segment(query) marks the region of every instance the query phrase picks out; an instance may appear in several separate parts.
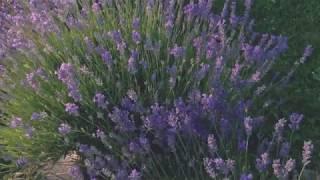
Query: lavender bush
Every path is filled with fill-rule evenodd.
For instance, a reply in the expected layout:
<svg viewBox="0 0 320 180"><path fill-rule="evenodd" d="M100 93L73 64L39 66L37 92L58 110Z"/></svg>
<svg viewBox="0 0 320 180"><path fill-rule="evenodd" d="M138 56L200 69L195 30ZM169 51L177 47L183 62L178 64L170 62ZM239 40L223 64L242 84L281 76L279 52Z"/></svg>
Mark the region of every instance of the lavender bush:
<svg viewBox="0 0 320 180"><path fill-rule="evenodd" d="M269 106L277 106L263 97L274 87L280 87L288 82L296 69L311 55L312 47L307 46L303 55L290 69L287 74L275 74L271 72L272 66L287 49L287 37L258 33L253 31L254 21L248 17L252 4L250 0L245 0L243 16L239 16L237 1L226 0L222 12L218 14L213 12L215 4L210 0L189 1L183 0L92 1L56 1L41 3L35 0L27 3L13 2L12 11L3 13L10 25L2 45L4 58L1 62L2 90L1 108L4 114L2 121L5 125L0 129L2 149L1 154L5 162L1 165L5 171L13 172L20 168L24 169L51 158L57 158L64 153L73 150L77 151L81 158L79 165L71 168L70 174L77 178L83 168L88 179L128 179L132 180L145 179L268 179L273 178L284 179L301 178L304 170L310 163L314 148L311 141L305 141L299 157L292 157L292 137L298 131L304 116L296 112L280 119L271 127L272 119L264 116L263 112L267 111Z"/></svg>

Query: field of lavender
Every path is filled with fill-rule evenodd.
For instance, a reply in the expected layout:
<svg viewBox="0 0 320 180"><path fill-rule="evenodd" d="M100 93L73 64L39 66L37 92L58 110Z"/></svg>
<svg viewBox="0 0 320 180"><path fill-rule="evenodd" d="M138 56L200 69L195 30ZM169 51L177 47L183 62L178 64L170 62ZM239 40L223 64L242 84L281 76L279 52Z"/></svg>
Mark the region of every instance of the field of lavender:
<svg viewBox="0 0 320 180"><path fill-rule="evenodd" d="M320 17L320 2L312 1L305 3L295 0L288 2L277 0L215 0L62 0L43 1L39 0L18 1L9 0L1 3L0 17L0 179L15 179L18 172L21 179L47 179L42 171L47 165L72 152L79 157L67 173L72 179L161 180L189 179L194 180L217 179L238 179L242 180L265 179L315 179L320 166L319 140L320 134L319 108L320 65L317 52L320 42L316 28Z"/></svg>

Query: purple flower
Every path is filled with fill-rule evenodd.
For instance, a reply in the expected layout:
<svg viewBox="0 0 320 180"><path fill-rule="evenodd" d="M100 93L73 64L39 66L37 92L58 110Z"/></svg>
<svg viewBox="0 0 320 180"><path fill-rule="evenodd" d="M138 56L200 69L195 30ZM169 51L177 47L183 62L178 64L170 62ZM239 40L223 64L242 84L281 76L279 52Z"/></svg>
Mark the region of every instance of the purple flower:
<svg viewBox="0 0 320 180"><path fill-rule="evenodd" d="M221 56L217 57L217 58L215 62L217 63L215 63L215 67L217 70L221 70L223 65L223 60L225 59Z"/></svg>
<svg viewBox="0 0 320 180"><path fill-rule="evenodd" d="M286 164L285 164L283 168L283 165L282 165L280 160L279 159L273 160L272 169L273 167L273 172L276 177L280 179L287 179L287 178L289 174L289 173L293 171L295 167L295 160L294 160L290 158L291 159L287 160Z"/></svg>
<svg viewBox="0 0 320 180"><path fill-rule="evenodd" d="M207 139L208 146L210 151L214 153L217 152L218 148L217 146L217 142L213 134L209 134L208 138Z"/></svg>
<svg viewBox="0 0 320 180"><path fill-rule="evenodd" d="M108 34L113 40L116 44L117 46L117 50L121 52L119 53L124 53L125 48L127 47L126 43L123 41L122 36L120 30L118 30L114 31L108 32Z"/></svg>
<svg viewBox="0 0 320 180"><path fill-rule="evenodd" d="M102 131L103 130L97 129L96 133L96 137L102 139L104 139L106 136L104 132Z"/></svg>
<svg viewBox="0 0 320 180"><path fill-rule="evenodd" d="M253 175L250 173L242 173L240 177L240 180L253 180Z"/></svg>
<svg viewBox="0 0 320 180"><path fill-rule="evenodd" d="M25 131L25 135L27 138L31 138L33 136L35 129L34 127L30 126L31 127L26 127Z"/></svg>
<svg viewBox="0 0 320 180"><path fill-rule="evenodd" d="M76 104L72 103L68 103L66 104L65 105L65 111L71 115L75 116L79 116L79 108Z"/></svg>
<svg viewBox="0 0 320 180"><path fill-rule="evenodd" d="M287 159L287 161L284 168L285 168L285 171L289 173L290 172L292 172L295 168L296 163L295 160L290 158L288 161Z"/></svg>
<svg viewBox="0 0 320 180"><path fill-rule="evenodd" d="M248 137L251 136L253 128L253 119L250 117L246 117L244 120L244 124L246 133Z"/></svg>
<svg viewBox="0 0 320 180"><path fill-rule="evenodd" d="M173 29L175 23L174 2L173 0L169 0L169 5L166 9L165 16L165 25L164 25L168 36L169 35L170 35Z"/></svg>
<svg viewBox="0 0 320 180"><path fill-rule="evenodd" d="M175 148L176 144L177 139L176 141L177 138L176 135L176 130L174 129L169 129L166 133L166 135L167 143L171 151L174 152L176 151L176 146Z"/></svg>
<svg viewBox="0 0 320 180"><path fill-rule="evenodd" d="M237 149L240 151L245 151L246 149L246 144L247 144L246 140L244 140L240 138L239 139L237 145Z"/></svg>
<svg viewBox="0 0 320 180"><path fill-rule="evenodd" d="M209 158L204 158L203 162L204 166L205 169L208 175L212 178L216 178L218 175L218 174L215 169L215 164L213 160Z"/></svg>
<svg viewBox="0 0 320 180"><path fill-rule="evenodd" d="M16 166L20 168L23 167L28 164L28 159L24 157L21 157L17 159L16 162Z"/></svg>
<svg viewBox="0 0 320 180"><path fill-rule="evenodd" d="M205 78L206 75L209 70L210 66L209 64L201 64L201 66L200 71L199 69L196 73L196 80L199 81L200 81L204 78Z"/></svg>
<svg viewBox="0 0 320 180"><path fill-rule="evenodd" d="M129 180L140 180L141 179L141 175L140 172L135 169L133 169L128 177Z"/></svg>
<svg viewBox="0 0 320 180"><path fill-rule="evenodd" d="M127 94L130 99L135 102L137 102L138 98L138 97L135 91L131 89L129 90L128 90Z"/></svg>
<svg viewBox="0 0 320 180"><path fill-rule="evenodd" d="M298 130L300 127L300 125L303 119L303 115L301 114L296 113L292 113L289 118L290 123L289 126L293 131Z"/></svg>
<svg viewBox="0 0 320 180"><path fill-rule="evenodd" d="M129 148L128 148L131 152L136 153L137 153L141 152L141 148L138 142L136 141L131 141L129 144Z"/></svg>
<svg viewBox="0 0 320 180"><path fill-rule="evenodd" d="M176 44L175 45L170 51L170 54L174 56L176 58L182 57L183 56L185 52L185 48L183 47L181 47Z"/></svg>
<svg viewBox="0 0 320 180"><path fill-rule="evenodd" d="M283 143L282 143L279 154L281 157L287 157L289 155L290 147L290 143L289 142L285 142Z"/></svg>
<svg viewBox="0 0 320 180"><path fill-rule="evenodd" d="M140 28L140 19L138 18L134 18L132 24L133 29L136 31L138 31Z"/></svg>
<svg viewBox="0 0 320 180"><path fill-rule="evenodd" d="M131 51L131 55L128 61L128 71L133 74L135 74L137 71L137 60L139 55L137 51L133 50Z"/></svg>
<svg viewBox="0 0 320 180"><path fill-rule="evenodd" d="M65 83L65 84L69 83L70 79L73 79L74 75L74 69L73 65L72 65L69 63L62 63L57 73L58 77L58 79Z"/></svg>
<svg viewBox="0 0 320 180"><path fill-rule="evenodd" d="M34 72L30 72L32 73L28 73L26 76L26 79L27 83L30 87L34 89L38 89L39 85L38 81L36 79L36 74Z"/></svg>
<svg viewBox="0 0 320 180"><path fill-rule="evenodd" d="M125 110L132 112L135 111L137 106L136 105L134 101L127 97L124 97L121 101L121 107Z"/></svg>
<svg viewBox="0 0 320 180"><path fill-rule="evenodd" d="M313 49L311 45L309 45L305 48L303 56L300 58L300 62L301 64L305 63L306 59L312 55Z"/></svg>
<svg viewBox="0 0 320 180"><path fill-rule="evenodd" d="M275 160L274 159L272 166L274 174L277 178L279 178L283 177L283 174L280 161L279 159Z"/></svg>
<svg viewBox="0 0 320 180"><path fill-rule="evenodd" d="M82 173L79 166L77 165L72 165L74 166L70 167L69 171L69 175L74 178L76 179L80 178L79 179L82 177Z"/></svg>
<svg viewBox="0 0 320 180"><path fill-rule="evenodd" d="M198 5L199 4L194 4L193 2L188 4L184 7L183 11L184 9L184 14L187 15L189 20L190 20L194 17L200 14L200 9Z"/></svg>
<svg viewBox="0 0 320 180"><path fill-rule="evenodd" d="M62 81L68 87L69 93L68 95L74 99L77 102L81 100L81 96L80 92L78 88L78 82L76 81L75 74L74 66L69 63L63 63L60 67L57 73L58 77L58 79Z"/></svg>
<svg viewBox="0 0 320 180"><path fill-rule="evenodd" d="M167 70L167 71L169 74L170 75L169 80L169 84L170 88L174 88L176 83L177 73L177 68L174 64L172 67L168 67Z"/></svg>
<svg viewBox="0 0 320 180"><path fill-rule="evenodd" d="M225 161L226 165L227 171L224 172L225 175L229 175L228 174L233 172L235 168L235 162L236 164L235 160L228 159Z"/></svg>
<svg viewBox="0 0 320 180"><path fill-rule="evenodd" d="M96 13L100 11L101 9L100 4L96 2L94 2L92 6L92 10Z"/></svg>
<svg viewBox="0 0 320 180"><path fill-rule="evenodd" d="M104 95L101 93L96 93L93 99L93 102L96 103L99 108L106 109L108 104L110 103L106 100L106 99Z"/></svg>
<svg viewBox="0 0 320 180"><path fill-rule="evenodd" d="M113 61L111 53L108 51L104 51L101 55L102 59L106 65L110 68L113 63Z"/></svg>
<svg viewBox="0 0 320 180"><path fill-rule="evenodd" d="M146 9L148 13L149 15L151 11L154 6L155 3L154 0L147 0L147 1Z"/></svg>
<svg viewBox="0 0 320 180"><path fill-rule="evenodd" d="M282 138L282 134L284 130L285 126L285 125L287 121L286 119L282 118L283 119L279 119L277 123L275 125L275 135L276 135L278 139L281 139Z"/></svg>
<svg viewBox="0 0 320 180"><path fill-rule="evenodd" d="M241 65L237 63L236 63L232 69L231 75L230 79L233 81L235 81L237 78L241 70L242 66L243 65Z"/></svg>
<svg viewBox="0 0 320 180"><path fill-rule="evenodd" d="M240 20L240 18L236 16L236 8L237 4L236 6L236 1L232 1L231 6L231 11L229 20L232 27L235 28L238 24Z"/></svg>
<svg viewBox="0 0 320 180"><path fill-rule="evenodd" d="M232 172L234 168L235 162L236 161L232 160L229 159L225 161L221 158L217 158L213 160L216 169L226 176L231 172Z"/></svg>
<svg viewBox="0 0 320 180"><path fill-rule="evenodd" d="M141 36L139 32L134 30L133 32L132 30L132 39L135 44L139 44L141 41Z"/></svg>
<svg viewBox="0 0 320 180"><path fill-rule="evenodd" d="M66 135L70 133L71 132L71 128L68 124L64 123L60 124L60 125L58 129L59 133L65 136Z"/></svg>
<svg viewBox="0 0 320 180"><path fill-rule="evenodd" d="M88 38L90 37L85 36L84 39L84 41L89 52L91 53L93 50L95 46L95 45L91 39Z"/></svg>
<svg viewBox="0 0 320 180"><path fill-rule="evenodd" d="M302 158L302 163L305 165L309 164L311 162L312 152L314 148L314 144L313 146L312 141L305 141L304 143L302 155L303 159Z"/></svg>
<svg viewBox="0 0 320 180"><path fill-rule="evenodd" d="M257 168L259 172L263 172L267 170L268 167L270 162L269 158L269 154L268 153L264 153L262 154L261 154L260 158L257 158L256 161L256 168Z"/></svg>
<svg viewBox="0 0 320 180"><path fill-rule="evenodd" d="M143 149L147 152L150 150L150 146L149 141L145 136L140 136L138 142L139 140L139 143Z"/></svg>
<svg viewBox="0 0 320 180"><path fill-rule="evenodd" d="M131 132L135 130L135 125L133 121L129 118L129 112L125 110L120 110L120 109L115 107L112 112L112 113L109 114L110 119L115 123L116 123L116 129L118 129L122 132Z"/></svg>
<svg viewBox="0 0 320 180"><path fill-rule="evenodd" d="M260 81L261 77L261 72L259 71L257 71L251 76L250 81L255 82L256 82Z"/></svg>
<svg viewBox="0 0 320 180"><path fill-rule="evenodd" d="M39 120L41 118L40 113L33 112L31 116L31 120Z"/></svg>
<svg viewBox="0 0 320 180"><path fill-rule="evenodd" d="M90 147L88 145L84 144L80 144L78 145L79 147L79 151L80 153L89 154L90 150Z"/></svg>
<svg viewBox="0 0 320 180"><path fill-rule="evenodd" d="M248 9L250 9L253 3L253 0L245 0L245 7Z"/></svg>
<svg viewBox="0 0 320 180"><path fill-rule="evenodd" d="M10 126L12 128L17 128L22 126L22 118L18 117L14 117L11 119Z"/></svg>

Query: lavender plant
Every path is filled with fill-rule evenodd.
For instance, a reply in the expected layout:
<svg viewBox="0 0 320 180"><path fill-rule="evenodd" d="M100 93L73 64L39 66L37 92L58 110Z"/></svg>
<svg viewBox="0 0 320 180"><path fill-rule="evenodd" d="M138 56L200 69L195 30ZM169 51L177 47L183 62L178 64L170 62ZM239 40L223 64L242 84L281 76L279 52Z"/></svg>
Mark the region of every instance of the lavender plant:
<svg viewBox="0 0 320 180"><path fill-rule="evenodd" d="M2 64L2 98L1 107L4 113L2 121L5 125L0 128L2 149L1 154L7 163L2 164L5 170L14 171L18 168L24 168L72 150L77 151L81 158L79 166L71 167L70 174L76 178L80 177L81 169L85 169L85 174L88 179L221 179L268 179L273 178L284 179L301 178L304 170L311 162L312 152L314 148L311 141L305 141L301 157L292 157L292 138L300 126L304 115L294 113L281 119L270 129L270 120L261 112L268 110L269 102L260 103L271 88L287 83L294 72L311 54L312 47L308 46L300 60L295 63L287 74L274 75L270 72L273 65L287 49L287 37L258 33L253 31L254 21L249 18L252 1L245 0L243 16L238 16L237 1L226 0L221 14L214 13L214 2L210 0L189 1L185 0L148 0L126 1L125 0L88 1L54 1L48 4L35 1L14 5L15 10L10 18L23 19L22 23L16 23L11 28L22 34L13 52L7 52Z"/></svg>

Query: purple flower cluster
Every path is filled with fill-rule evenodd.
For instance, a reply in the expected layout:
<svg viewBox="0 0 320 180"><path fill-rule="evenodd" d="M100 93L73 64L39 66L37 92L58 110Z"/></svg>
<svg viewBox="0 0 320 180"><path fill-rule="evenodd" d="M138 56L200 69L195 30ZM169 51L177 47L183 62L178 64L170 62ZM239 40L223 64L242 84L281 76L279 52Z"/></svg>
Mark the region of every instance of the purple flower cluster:
<svg viewBox="0 0 320 180"><path fill-rule="evenodd" d="M113 61L112 56L110 52L106 50L107 51L104 51L101 55L101 57L104 63L105 63L110 69L113 63Z"/></svg>
<svg viewBox="0 0 320 180"><path fill-rule="evenodd" d="M175 45L171 50L170 53L171 54L176 58L182 57L184 55L185 51L184 47L181 47L176 44Z"/></svg>
<svg viewBox="0 0 320 180"><path fill-rule="evenodd" d="M38 80L38 79L47 80L47 76L43 69L39 68L36 71L28 73L27 75L26 73L26 84L28 85L35 90L37 90L39 88L40 84Z"/></svg>
<svg viewBox="0 0 320 180"><path fill-rule="evenodd" d="M79 116L79 108L76 104L72 103L68 103L66 104L65 105L65 111L69 114L75 116Z"/></svg>
<svg viewBox="0 0 320 180"><path fill-rule="evenodd" d="M79 82L78 84L75 74L75 70L73 65L69 63L63 63L60 67L57 73L59 80L61 80L68 88L69 93L68 95L73 98L73 100L77 102L80 101L81 101L81 95L78 86L79 86Z"/></svg>
<svg viewBox="0 0 320 180"><path fill-rule="evenodd" d="M138 58L139 55L137 51L133 50L131 51L131 55L129 59L128 60L128 72L133 73L131 74L135 74L137 72Z"/></svg>
<svg viewBox="0 0 320 180"><path fill-rule="evenodd" d="M289 127L294 131L298 130L300 127L300 125L303 119L303 115L302 114L294 113L292 114L291 114L289 119L290 121Z"/></svg>
<svg viewBox="0 0 320 180"><path fill-rule="evenodd" d="M76 179L80 179L82 177L82 173L79 166L77 165L73 165L75 166L70 167L69 171L69 175L74 178Z"/></svg>
<svg viewBox="0 0 320 180"><path fill-rule="evenodd" d="M257 168L259 172L263 172L267 170L269 165L270 165L270 160L269 155L268 153L264 153L262 154L261 154L260 158L257 158L256 161L256 168Z"/></svg>
<svg viewBox="0 0 320 180"><path fill-rule="evenodd" d="M302 161L303 164L306 165L310 163L311 156L314 148L314 144L313 146L312 141L305 141L304 143L302 155L303 158Z"/></svg>
<svg viewBox="0 0 320 180"><path fill-rule="evenodd" d="M11 119L10 126L12 128L17 128L22 126L22 118L18 117L14 117Z"/></svg>
<svg viewBox="0 0 320 180"><path fill-rule="evenodd" d="M283 165L279 159L273 160L273 162L272 166L274 174L277 178L282 179L287 179L289 174L295 169L295 160L294 160L290 158L291 159L287 160L285 164Z"/></svg>
<svg viewBox="0 0 320 180"><path fill-rule="evenodd" d="M122 35L120 31L121 30L114 30L116 31L112 31L107 34L113 39L113 40L116 44L117 50L121 53L123 54L127 46L125 42L122 37Z"/></svg>
<svg viewBox="0 0 320 180"><path fill-rule="evenodd" d="M96 104L99 108L106 109L108 104L110 103L107 101L105 96L101 93L96 93L93 99L93 102L96 103Z"/></svg>
<svg viewBox="0 0 320 180"><path fill-rule="evenodd" d="M28 163L28 159L24 157L20 157L20 158L16 160L16 166L20 168L21 168L27 165Z"/></svg>
<svg viewBox="0 0 320 180"><path fill-rule="evenodd" d="M212 178L216 178L220 175L224 176L225 177L229 175L229 174L233 172L235 164L235 161L230 159L224 160L220 158L211 159L209 158L205 158L204 161L204 165L205 169L210 176Z"/></svg>
<svg viewBox="0 0 320 180"><path fill-rule="evenodd" d="M65 136L66 135L70 133L71 132L71 128L68 124L64 123L62 123L62 125L61 123L58 129L58 130L60 134Z"/></svg>

